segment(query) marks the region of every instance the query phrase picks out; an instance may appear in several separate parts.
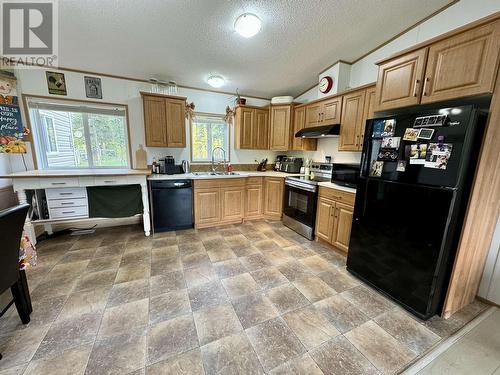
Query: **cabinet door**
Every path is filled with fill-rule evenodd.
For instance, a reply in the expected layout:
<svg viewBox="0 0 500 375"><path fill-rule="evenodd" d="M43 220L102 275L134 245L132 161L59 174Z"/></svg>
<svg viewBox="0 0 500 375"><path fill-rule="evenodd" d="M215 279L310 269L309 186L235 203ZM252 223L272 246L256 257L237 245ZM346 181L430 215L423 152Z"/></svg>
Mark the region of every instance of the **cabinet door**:
<svg viewBox="0 0 500 375"><path fill-rule="evenodd" d="M294 108L293 125L291 146L291 150L302 150L303 144L303 139L299 137L295 137L296 133L301 130L305 127L305 123L306 107Z"/></svg>
<svg viewBox="0 0 500 375"><path fill-rule="evenodd" d="M353 207L351 206L339 203L335 203L335 209L333 231L332 240L332 244L338 248L346 252L348 251L353 217Z"/></svg>
<svg viewBox="0 0 500 375"><path fill-rule="evenodd" d="M376 87L374 86L366 89L364 105L363 114L363 118L358 129L357 130L357 134L359 138L358 150L361 151L363 147L364 139L364 134L366 125L366 121L374 117L374 107L375 103Z"/></svg>
<svg viewBox="0 0 500 375"><path fill-rule="evenodd" d="M421 103L427 103L493 92L500 46L500 20L465 32L431 45L429 52Z"/></svg>
<svg viewBox="0 0 500 375"><path fill-rule="evenodd" d="M328 125L339 124L341 120L341 115L342 97L338 97L329 99L322 102L323 106L320 118L321 120L321 125Z"/></svg>
<svg viewBox="0 0 500 375"><path fill-rule="evenodd" d="M220 205L219 188L213 189L205 189L195 190L195 223L198 225L213 224L217 224L220 220Z"/></svg>
<svg viewBox="0 0 500 375"><path fill-rule="evenodd" d="M247 187L246 192L246 197L245 218L254 218L261 217L263 213L263 202L262 185L252 185Z"/></svg>
<svg viewBox="0 0 500 375"><path fill-rule="evenodd" d="M320 102L309 105L307 106L306 107L306 118L305 127L312 127L317 126L319 125L320 117L322 106Z"/></svg>
<svg viewBox="0 0 500 375"><path fill-rule="evenodd" d="M424 48L388 61L380 65L378 72L376 100L375 110L377 111L419 104L423 78L427 54L427 48Z"/></svg>
<svg viewBox="0 0 500 375"><path fill-rule="evenodd" d="M262 109L255 109L254 122L252 137L253 147L255 149L269 149L269 113L268 109L260 110Z"/></svg>
<svg viewBox="0 0 500 375"><path fill-rule="evenodd" d="M146 141L146 146L155 147L167 147L166 124L166 108L164 99L156 97L143 96L144 114L144 121Z"/></svg>
<svg viewBox="0 0 500 375"><path fill-rule="evenodd" d="M167 131L167 143L168 147L181 148L186 147L185 120L185 100L165 99L166 107Z"/></svg>
<svg viewBox="0 0 500 375"><path fill-rule="evenodd" d="M282 214L283 196L283 178L275 178L265 177L264 180L264 185L265 193L264 200L264 214L270 216L279 218Z"/></svg>
<svg viewBox="0 0 500 375"><path fill-rule="evenodd" d="M238 122L236 125L238 129L237 131L238 133L237 135L239 138L237 142L237 148L244 149L252 149L253 145L253 133L254 121L255 109L242 107L238 107L237 112L236 121Z"/></svg>
<svg viewBox="0 0 500 375"><path fill-rule="evenodd" d="M220 192L221 206L221 222L235 221L242 220L244 215L244 193L245 195L244 187L234 187L230 188L221 188Z"/></svg>
<svg viewBox="0 0 500 375"><path fill-rule="evenodd" d="M342 118L340 130L339 151L357 151L359 148L360 139L359 134L359 130L363 121L363 110L365 98L365 89L344 95L343 99Z"/></svg>
<svg viewBox="0 0 500 375"><path fill-rule="evenodd" d="M317 204L317 211L315 233L317 237L322 239L330 243L332 242L333 224L333 216L335 208L335 204L333 201L320 197Z"/></svg>
<svg viewBox="0 0 500 375"><path fill-rule="evenodd" d="M277 106L271 107L270 134L270 149L273 150L285 151L289 149L290 135L290 128L291 106Z"/></svg>

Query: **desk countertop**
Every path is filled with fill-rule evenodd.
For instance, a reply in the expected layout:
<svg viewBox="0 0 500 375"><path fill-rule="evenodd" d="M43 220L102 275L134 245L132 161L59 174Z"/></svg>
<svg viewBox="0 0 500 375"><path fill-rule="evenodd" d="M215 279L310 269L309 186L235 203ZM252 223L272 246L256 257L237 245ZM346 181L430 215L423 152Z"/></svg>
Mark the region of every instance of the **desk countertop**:
<svg viewBox="0 0 500 375"><path fill-rule="evenodd" d="M69 169L67 170L33 170L13 173L6 175L0 175L0 178L16 179L21 178L55 178L74 177L97 176L125 176L144 175L146 176L151 174L150 170L119 169Z"/></svg>

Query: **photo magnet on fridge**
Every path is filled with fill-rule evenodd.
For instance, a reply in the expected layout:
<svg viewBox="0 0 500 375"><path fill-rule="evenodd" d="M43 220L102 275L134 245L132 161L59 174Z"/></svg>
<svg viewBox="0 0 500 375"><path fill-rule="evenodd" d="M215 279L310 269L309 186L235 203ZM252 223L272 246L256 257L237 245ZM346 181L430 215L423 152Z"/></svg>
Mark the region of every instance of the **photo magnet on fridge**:
<svg viewBox="0 0 500 375"><path fill-rule="evenodd" d="M421 128L418 135L418 139L431 140L434 133L434 129L425 128Z"/></svg>
<svg viewBox="0 0 500 375"><path fill-rule="evenodd" d="M397 164L396 171L401 172L405 172L406 170L406 164L407 164L405 160L399 160Z"/></svg>
<svg viewBox="0 0 500 375"><path fill-rule="evenodd" d="M420 130L419 129L411 128L406 128L403 138L403 140L408 141L417 141L417 140L419 133Z"/></svg>
<svg viewBox="0 0 500 375"><path fill-rule="evenodd" d="M381 177L384 163L383 161L373 161L369 172L369 176L372 177Z"/></svg>
<svg viewBox="0 0 500 375"><path fill-rule="evenodd" d="M385 148L387 149L381 148L377 156L377 160L382 161L395 161L397 160L399 156L399 152L395 149Z"/></svg>
<svg viewBox="0 0 500 375"><path fill-rule="evenodd" d="M409 156L410 164L425 164L425 160L427 152L427 144L411 144L410 147L409 152Z"/></svg>
<svg viewBox="0 0 500 375"><path fill-rule="evenodd" d="M383 139L382 137L382 142L381 147L384 148L398 149L400 144L401 137L384 137Z"/></svg>
<svg viewBox="0 0 500 375"><path fill-rule="evenodd" d="M384 120L384 127L383 131L381 135L383 137L391 137L394 135L396 124L396 120L394 119L387 119L389 120Z"/></svg>
<svg viewBox="0 0 500 375"><path fill-rule="evenodd" d="M431 168L445 170L447 167L448 162L450 158L453 146L452 144L446 144L430 143L428 148L424 166L428 168Z"/></svg>
<svg viewBox="0 0 500 375"><path fill-rule="evenodd" d="M372 137L373 138L379 138L381 137L384 130L384 120L374 120L373 126Z"/></svg>

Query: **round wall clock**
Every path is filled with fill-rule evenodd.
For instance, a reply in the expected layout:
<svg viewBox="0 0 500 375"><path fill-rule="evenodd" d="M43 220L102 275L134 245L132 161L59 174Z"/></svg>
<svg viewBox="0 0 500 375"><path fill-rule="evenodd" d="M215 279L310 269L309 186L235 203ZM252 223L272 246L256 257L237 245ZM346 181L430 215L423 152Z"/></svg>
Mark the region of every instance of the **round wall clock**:
<svg viewBox="0 0 500 375"><path fill-rule="evenodd" d="M332 89L333 85L333 78L329 76L322 77L319 83L319 89L321 93L327 93Z"/></svg>

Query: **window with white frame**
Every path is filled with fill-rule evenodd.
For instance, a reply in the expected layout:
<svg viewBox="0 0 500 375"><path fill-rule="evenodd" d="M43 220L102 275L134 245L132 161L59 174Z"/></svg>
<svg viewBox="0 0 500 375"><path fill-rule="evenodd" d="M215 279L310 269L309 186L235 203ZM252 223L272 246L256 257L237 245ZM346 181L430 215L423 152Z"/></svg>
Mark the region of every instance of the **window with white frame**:
<svg viewBox="0 0 500 375"><path fill-rule="evenodd" d="M65 101L28 97L27 102L40 169L87 168L126 168L130 167L129 146L126 106L111 106L81 102Z"/></svg>
<svg viewBox="0 0 500 375"><path fill-rule="evenodd" d="M226 152L226 159L229 160L229 127L226 123L222 115L208 115L196 114L191 122L191 149L192 147L191 161L195 163L198 162L208 162L212 160L212 153L215 147L222 147ZM223 156L223 152L216 152L214 155L214 160L222 160Z"/></svg>

